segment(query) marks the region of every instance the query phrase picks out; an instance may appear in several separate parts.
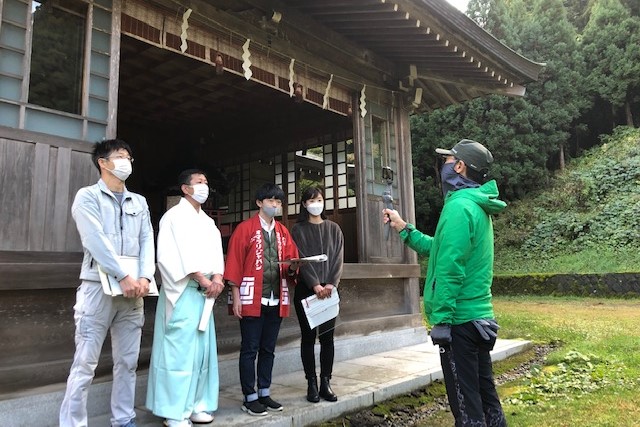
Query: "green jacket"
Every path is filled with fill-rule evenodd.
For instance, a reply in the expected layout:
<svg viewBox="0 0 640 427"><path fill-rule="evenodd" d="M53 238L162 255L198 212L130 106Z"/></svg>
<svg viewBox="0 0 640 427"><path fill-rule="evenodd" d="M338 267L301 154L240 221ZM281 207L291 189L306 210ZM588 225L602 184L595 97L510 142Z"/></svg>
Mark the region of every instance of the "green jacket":
<svg viewBox="0 0 640 427"><path fill-rule="evenodd" d="M429 256L427 275L424 290L424 309L427 319L431 325L442 324L458 325L473 320L494 318L491 290L494 257L493 234L491 215L501 211L506 207L506 203L498 199L498 189L496 183L493 179L478 188L462 189L448 193L433 237L423 234L410 224L400 232L401 239L411 248L420 254Z"/></svg>

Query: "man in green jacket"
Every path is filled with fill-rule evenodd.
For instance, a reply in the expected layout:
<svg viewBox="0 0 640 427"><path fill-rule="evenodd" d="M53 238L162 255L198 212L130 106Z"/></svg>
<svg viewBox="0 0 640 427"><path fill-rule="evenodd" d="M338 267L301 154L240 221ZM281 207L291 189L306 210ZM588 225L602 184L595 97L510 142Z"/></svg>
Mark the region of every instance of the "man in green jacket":
<svg viewBox="0 0 640 427"><path fill-rule="evenodd" d="M499 199L495 180L487 181L488 168L493 161L493 155L479 142L463 139L450 150L436 149L445 159L440 173L445 201L433 238L417 230L415 226L404 221L395 210L384 209L385 218L398 233L403 242L418 253L429 257L426 283L424 289L424 312L432 328L430 334L433 343L440 346L441 362L450 406L457 426L506 426L506 420L494 385L490 353L496 342L498 326L494 319L491 290L494 254L491 215L503 210L507 205Z"/></svg>

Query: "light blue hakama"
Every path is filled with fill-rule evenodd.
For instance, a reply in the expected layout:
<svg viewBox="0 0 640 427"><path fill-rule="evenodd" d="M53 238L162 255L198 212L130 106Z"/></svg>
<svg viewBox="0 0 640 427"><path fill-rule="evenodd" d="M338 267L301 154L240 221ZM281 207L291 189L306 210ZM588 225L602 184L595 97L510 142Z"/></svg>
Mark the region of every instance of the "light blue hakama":
<svg viewBox="0 0 640 427"><path fill-rule="evenodd" d="M170 321L166 322L166 304L168 304L164 288L161 289L156 310L154 333L146 405L157 416L177 420L189 418L191 414L205 411L212 412L218 409L219 381L217 350L214 316L210 317L206 331L199 331L198 327L205 300L194 281L190 280L186 288L179 298L172 312Z"/></svg>

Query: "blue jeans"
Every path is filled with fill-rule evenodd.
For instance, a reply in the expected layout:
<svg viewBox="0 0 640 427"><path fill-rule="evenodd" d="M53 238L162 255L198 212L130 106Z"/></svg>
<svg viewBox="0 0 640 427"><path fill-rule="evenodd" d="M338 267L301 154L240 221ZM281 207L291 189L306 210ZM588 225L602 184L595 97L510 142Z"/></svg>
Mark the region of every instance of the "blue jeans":
<svg viewBox="0 0 640 427"><path fill-rule="evenodd" d="M240 327L242 339L239 362L239 369L242 392L245 397L245 401L252 401L260 397L268 396L272 378L272 371L275 354L275 348L282 320L279 314L280 306L266 306L262 305L260 317L243 317L240 321ZM256 355L257 357L257 383L258 390L256 394Z"/></svg>

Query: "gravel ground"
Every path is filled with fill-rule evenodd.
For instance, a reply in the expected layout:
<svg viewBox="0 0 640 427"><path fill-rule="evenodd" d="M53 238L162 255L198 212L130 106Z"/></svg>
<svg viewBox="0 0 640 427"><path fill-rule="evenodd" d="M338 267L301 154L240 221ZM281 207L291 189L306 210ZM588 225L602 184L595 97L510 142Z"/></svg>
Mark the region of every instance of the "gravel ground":
<svg viewBox="0 0 640 427"><path fill-rule="evenodd" d="M393 404L393 401L388 402L390 409L390 414L386 416L376 414L369 408L331 421L329 425L338 426L365 427L413 427L427 422L429 417L438 411L445 410L449 410L448 402L446 396L439 396L434 398L434 403L416 408L410 407L400 404ZM529 372L532 365L543 364L546 355L556 348L552 345L540 345L534 347L534 357L524 363L513 369L500 375L495 378L496 385L500 385L517 379ZM413 397L419 397L425 393L429 393L429 387L409 393Z"/></svg>

